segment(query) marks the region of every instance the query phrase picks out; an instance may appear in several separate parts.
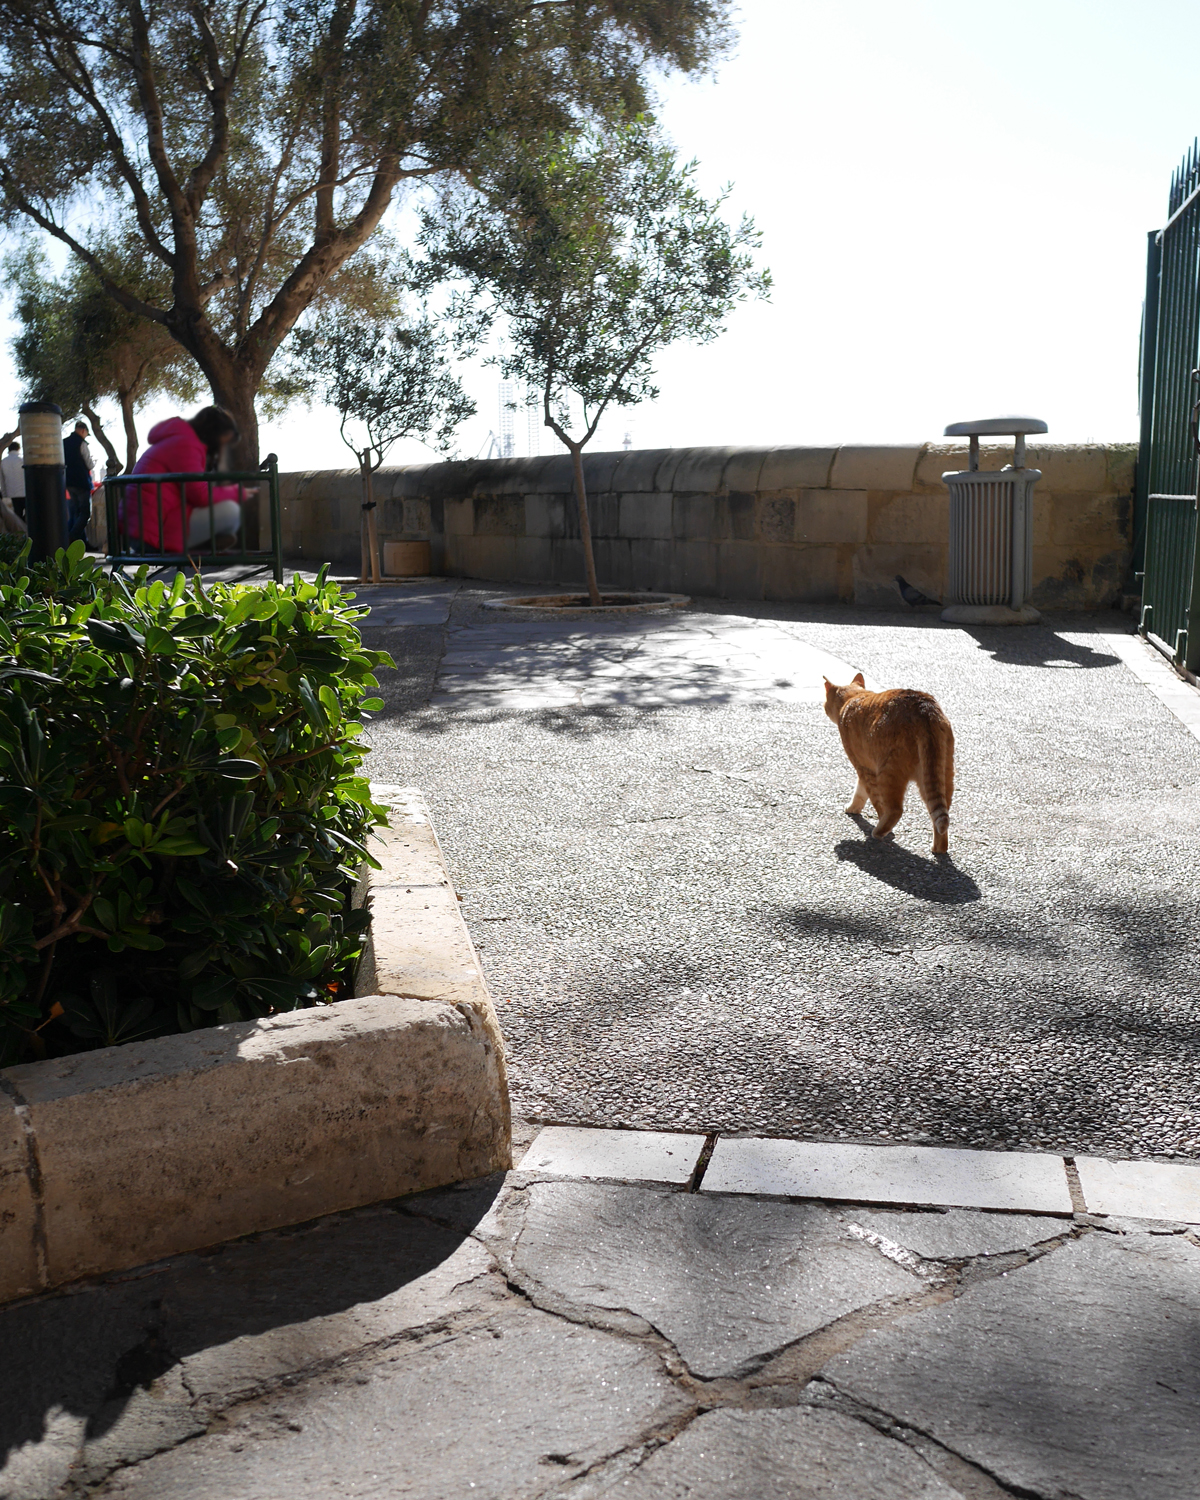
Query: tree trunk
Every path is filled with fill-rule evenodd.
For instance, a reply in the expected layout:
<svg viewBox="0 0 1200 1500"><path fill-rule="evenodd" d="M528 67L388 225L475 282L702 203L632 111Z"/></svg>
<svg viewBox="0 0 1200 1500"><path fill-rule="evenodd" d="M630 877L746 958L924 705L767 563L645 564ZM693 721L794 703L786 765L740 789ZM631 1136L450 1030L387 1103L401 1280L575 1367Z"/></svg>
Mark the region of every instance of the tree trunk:
<svg viewBox="0 0 1200 1500"><path fill-rule="evenodd" d="M381 575L375 505L373 494L373 472L370 460L372 451L366 448L360 456L360 463L363 491L361 534L361 583L372 582L377 584L382 581Z"/></svg>
<svg viewBox="0 0 1200 1500"><path fill-rule="evenodd" d="M90 423L93 431L104 450L108 461L106 467L106 475L113 475L121 472L122 467L115 448L104 431L95 410L84 404L81 408Z"/></svg>
<svg viewBox="0 0 1200 1500"><path fill-rule="evenodd" d="M359 455L362 498L360 509L360 582L368 582L369 570L369 555L367 525L367 507L370 485L369 450L365 450Z"/></svg>
<svg viewBox="0 0 1200 1500"><path fill-rule="evenodd" d="M249 369L231 363L227 370L206 370L215 403L231 414L237 426L239 436L229 449L228 466L232 471L257 471L259 466L258 424L255 408L255 397L259 380ZM243 506L242 522L244 543L248 550L257 550L260 543L260 495L259 499L247 499Z"/></svg>
<svg viewBox="0 0 1200 1500"><path fill-rule="evenodd" d="M585 574L590 606L599 607L602 601L598 587L582 459L582 445L570 444L570 450L573 458L574 476L585 569Z"/></svg>
<svg viewBox="0 0 1200 1500"><path fill-rule="evenodd" d="M126 471L131 473L137 460L139 443L134 417L132 390L121 389L118 393L126 444Z"/></svg>

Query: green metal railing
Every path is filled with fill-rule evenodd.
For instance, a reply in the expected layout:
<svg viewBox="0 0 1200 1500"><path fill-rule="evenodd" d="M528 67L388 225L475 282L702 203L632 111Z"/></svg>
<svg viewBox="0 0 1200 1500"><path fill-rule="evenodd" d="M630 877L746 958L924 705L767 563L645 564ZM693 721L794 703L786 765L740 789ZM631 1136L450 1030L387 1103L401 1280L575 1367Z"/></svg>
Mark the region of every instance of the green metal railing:
<svg viewBox="0 0 1200 1500"><path fill-rule="evenodd" d="M1195 143L1172 178L1166 225L1149 238L1140 377L1141 433L1135 501L1135 565L1144 577L1140 631L1180 666L1194 672L1200 664L1200 562L1196 521L1200 406L1200 223L1200 147ZM1193 608L1197 611L1195 631L1189 628Z"/></svg>
<svg viewBox="0 0 1200 1500"><path fill-rule="evenodd" d="M152 570L199 568L206 564L247 569L247 576L269 570L277 582L283 582L282 531L277 456L270 453L257 471L191 473L187 474L120 474L105 479L105 501L108 539L107 556L112 569L136 568L146 563ZM181 499L187 484L207 485L210 523L213 517L213 494L216 489L233 485L267 487L270 542L267 548L247 546L244 523L239 525L232 547L220 546L216 523L210 524L208 537L191 547L187 547L188 509ZM161 545L164 534L163 486L172 488L180 499L180 524L184 536L185 550L166 553ZM154 488L159 547L147 543L141 534L145 490ZM130 488L137 488L138 498L128 507L121 503Z"/></svg>
<svg viewBox="0 0 1200 1500"><path fill-rule="evenodd" d="M1195 493L1183 495L1152 494L1148 497L1141 633L1179 665L1194 671L1200 652L1200 629L1193 644L1188 625L1193 610L1200 628L1200 555L1197 551L1197 503Z"/></svg>

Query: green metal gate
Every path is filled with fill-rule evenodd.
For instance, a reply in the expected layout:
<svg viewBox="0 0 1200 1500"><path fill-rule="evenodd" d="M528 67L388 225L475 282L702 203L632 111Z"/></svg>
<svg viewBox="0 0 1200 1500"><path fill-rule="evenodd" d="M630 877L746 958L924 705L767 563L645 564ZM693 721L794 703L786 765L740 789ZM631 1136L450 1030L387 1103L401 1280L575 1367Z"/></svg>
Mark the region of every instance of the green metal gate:
<svg viewBox="0 0 1200 1500"><path fill-rule="evenodd" d="M1200 406L1200 202L1200 150L1195 143L1172 178L1168 219L1163 229L1149 236L1140 382L1141 430L1135 516L1135 567L1141 562L1143 583L1140 631L1180 667L1195 673L1200 665L1200 556L1198 552L1197 496Z"/></svg>

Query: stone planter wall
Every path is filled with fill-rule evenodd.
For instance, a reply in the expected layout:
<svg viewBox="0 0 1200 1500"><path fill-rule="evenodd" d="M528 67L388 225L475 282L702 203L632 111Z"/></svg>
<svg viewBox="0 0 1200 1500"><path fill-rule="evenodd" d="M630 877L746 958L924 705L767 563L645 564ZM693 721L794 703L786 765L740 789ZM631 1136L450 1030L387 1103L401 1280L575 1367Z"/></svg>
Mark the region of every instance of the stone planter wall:
<svg viewBox="0 0 1200 1500"><path fill-rule="evenodd" d="M945 593L949 498L940 474L967 466L966 449L948 443L896 447L782 448L702 448L591 454L584 460L601 581L616 588L667 590L708 597L849 602L868 607L897 607L896 573L939 600ZM434 572L515 583L579 582L582 560L569 462L565 454L538 458L458 462L380 470L374 481L381 541L428 540ZM1030 446L1028 463L1044 473L1035 492L1034 603L1045 608L1094 608L1112 603L1126 581L1130 558L1134 445ZM288 557L358 569L360 485L357 470L283 474L284 544ZM983 468L1011 462L1011 448L984 450Z"/></svg>
<svg viewBox="0 0 1200 1500"><path fill-rule="evenodd" d="M360 890L373 908L372 943L359 974L360 999L0 1071L0 1301L28 1295L86 1276L130 1267L220 1241L507 1168L512 1156L503 1046L490 996L426 812L416 793L382 788L397 809L377 848L382 870L368 872Z"/></svg>

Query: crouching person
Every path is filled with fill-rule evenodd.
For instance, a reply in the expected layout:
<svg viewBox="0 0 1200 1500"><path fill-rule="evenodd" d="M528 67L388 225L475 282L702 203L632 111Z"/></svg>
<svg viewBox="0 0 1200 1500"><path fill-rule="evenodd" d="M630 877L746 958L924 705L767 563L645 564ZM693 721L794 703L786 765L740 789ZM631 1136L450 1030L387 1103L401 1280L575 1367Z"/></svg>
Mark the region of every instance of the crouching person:
<svg viewBox="0 0 1200 1500"><path fill-rule="evenodd" d="M224 550L234 547L241 527L241 502L257 492L240 486L197 480L183 482L166 480L154 484L128 485L122 505L122 527L128 537L143 550L171 553ZM217 472L238 431L231 415L217 406L208 406L189 419L173 417L155 425L150 432L150 445L135 464L133 474L146 476Z"/></svg>

